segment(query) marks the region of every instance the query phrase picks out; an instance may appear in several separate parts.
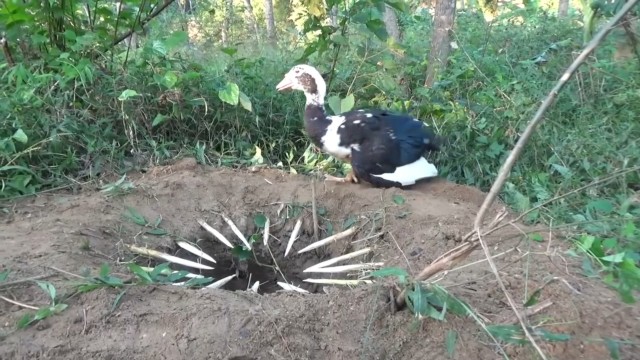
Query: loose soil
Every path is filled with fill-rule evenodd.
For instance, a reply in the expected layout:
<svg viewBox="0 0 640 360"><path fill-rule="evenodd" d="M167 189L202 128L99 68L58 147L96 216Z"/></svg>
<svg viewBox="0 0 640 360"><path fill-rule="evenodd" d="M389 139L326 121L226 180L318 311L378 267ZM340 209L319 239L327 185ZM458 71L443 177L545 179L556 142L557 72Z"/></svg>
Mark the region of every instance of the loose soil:
<svg viewBox="0 0 640 360"><path fill-rule="evenodd" d="M174 244L177 238L195 242L218 261L211 276L217 279L236 273L242 275L221 289L191 289L170 285L130 286L114 309L120 290L104 288L71 297L67 310L22 330L15 330L16 321L30 311L0 299L0 359L278 359L447 359L446 336L452 331L458 334L453 359L502 359L497 346L473 318L448 315L445 322L415 318L406 310L392 314L385 302L389 281L352 288L304 283L306 278L341 277L337 274L302 273L304 269L323 260L366 247L375 249L366 260L406 268L414 275L442 253L456 246L471 226L485 193L438 179L409 190L372 188L366 185L315 183L321 239L355 221L359 229L354 235L301 255L296 252L314 241L311 205L311 178L264 169L255 171L205 168L189 159L130 177L137 187L131 194L110 197L94 189L84 189L77 194L51 193L3 205L0 236L0 270L11 269L9 281L44 275L61 293L80 280L71 274L96 274L103 263L110 264L112 275L131 280L127 261L149 266L158 263L130 253L123 244L133 244L188 257ZM598 280L581 276L580 260L567 255L568 244L548 231L541 231L543 242L527 241L523 233L536 230L521 225L503 229L485 238L497 265L511 295L519 305L548 280L555 278L541 292L540 301L552 300L553 305L527 318L532 325L543 325L546 330L571 335L569 342L538 342L551 359L609 359L605 337L629 342L620 346L621 359L637 358L640 344L640 310L624 304ZM481 251L477 250L457 268L435 278L454 295L467 302L488 325L517 323ZM230 249L216 241L195 222L201 218L236 244L240 242L220 216L224 212L247 237L257 233L256 253L260 264L278 263L287 281L312 293L282 292L274 283L283 279L273 268L250 262L243 267L231 261ZM32 281L0 287L0 295L31 306L47 305L47 295ZM123 216L130 206L152 221L162 215L161 225L171 236L151 236ZM271 218L271 255L262 244L262 233L253 220L259 212ZM535 351L529 346L501 345L511 359L535 359ZM283 256L296 219L303 218L301 234L287 257ZM246 291L249 274L262 283L259 294ZM503 205L497 204L486 217L491 220Z"/></svg>

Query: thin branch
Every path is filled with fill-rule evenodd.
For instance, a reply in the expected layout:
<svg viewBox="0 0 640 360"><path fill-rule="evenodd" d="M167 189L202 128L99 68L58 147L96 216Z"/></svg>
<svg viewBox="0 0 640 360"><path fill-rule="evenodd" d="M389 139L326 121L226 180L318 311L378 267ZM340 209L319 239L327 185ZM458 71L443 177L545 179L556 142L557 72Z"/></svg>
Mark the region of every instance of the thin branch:
<svg viewBox="0 0 640 360"><path fill-rule="evenodd" d="M27 282L32 282L30 281L38 280L52 276L54 274L42 274L44 275L39 275L22 279L16 280L13 281L0 283L0 288L16 285Z"/></svg>
<svg viewBox="0 0 640 360"><path fill-rule="evenodd" d="M521 219L523 214L505 225L499 225L506 215L504 208L486 228L487 230L481 230L483 219L500 192L515 162L523 151L526 144L538 125L543 121L543 115L552 104L560 91L579 67L602 41L611 30L630 9L637 4L638 0L631 0L608 22L585 47L581 53L568 68L543 102L533 118L530 122L502 167L489 193L486 197L475 219L473 231L464 236L462 244L440 256L428 266L416 277L416 281L423 281L442 271L447 270L468 256L478 245L482 246L486 258L499 284L528 339L542 358L546 360L546 357L528 330L524 317L516 307L515 303L506 289L487 246L482 237ZM626 169L616 174L589 184L581 188L558 197L563 197L580 190L606 181L630 171L630 169ZM404 306L405 289L396 297L395 301L398 307Z"/></svg>
<svg viewBox="0 0 640 360"><path fill-rule="evenodd" d="M548 95L527 127L502 167L497 177L483 203L478 213L474 222L474 231L476 232L478 240L483 249L486 258L497 281L514 312L527 338L531 343L542 358L546 360L546 356L529 331L526 323L526 319L520 312L505 286L501 278L487 246L482 237L481 232L482 220L502 189L516 161L519 157L530 138L539 124L544 120L543 117L546 111L553 103L560 91L576 71L586 59L605 38L611 30L636 4L639 0L630 0L596 35L586 46L581 53L568 68Z"/></svg>
<svg viewBox="0 0 640 360"><path fill-rule="evenodd" d="M150 15L140 22L140 26L143 27L154 18L157 16L169 6L175 2L175 0L165 0L163 4L155 9ZM114 47L127 38L132 35L136 28L133 28L128 31L113 41L110 45L110 47Z"/></svg>
<svg viewBox="0 0 640 360"><path fill-rule="evenodd" d="M552 104L560 91L576 71L586 59L605 38L611 30L630 9L637 4L638 0L629 0L623 7L593 38L586 46L581 53L568 68L544 101L518 141L500 170L497 178L492 186L490 191L482 205L474 223L474 228L479 228L486 213L499 194L510 172L536 128L543 120L543 115Z"/></svg>
<svg viewBox="0 0 640 360"><path fill-rule="evenodd" d="M25 308L35 310L39 310L39 308L37 307L22 303L12 300L3 296L0 296L0 300L1 299L12 304Z"/></svg>

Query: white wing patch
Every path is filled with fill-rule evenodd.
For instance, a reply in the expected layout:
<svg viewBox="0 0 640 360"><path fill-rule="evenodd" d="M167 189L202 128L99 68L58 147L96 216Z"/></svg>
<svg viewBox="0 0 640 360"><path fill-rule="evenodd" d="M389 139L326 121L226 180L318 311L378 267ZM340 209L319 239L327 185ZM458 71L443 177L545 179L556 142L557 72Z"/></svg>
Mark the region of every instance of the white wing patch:
<svg viewBox="0 0 640 360"><path fill-rule="evenodd" d="M340 137L338 133L338 128L344 128L345 116L329 116L327 117L331 122L327 129L325 135L321 138L321 142L323 146L322 149L328 153L336 157L340 158L344 158L351 155L351 150L350 146L345 147L340 145Z"/></svg>
<svg viewBox="0 0 640 360"><path fill-rule="evenodd" d="M424 157L420 157L418 160L410 164L399 167L392 173L388 173L377 175L372 175L386 180L399 183L403 186L413 185L419 180L438 176L438 171L435 166L427 161Z"/></svg>

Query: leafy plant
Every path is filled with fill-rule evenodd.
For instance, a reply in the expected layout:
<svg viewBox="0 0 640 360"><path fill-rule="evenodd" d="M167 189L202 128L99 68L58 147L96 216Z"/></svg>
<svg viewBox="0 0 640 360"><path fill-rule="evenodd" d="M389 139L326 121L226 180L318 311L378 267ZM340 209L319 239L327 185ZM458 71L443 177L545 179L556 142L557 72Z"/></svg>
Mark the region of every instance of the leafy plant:
<svg viewBox="0 0 640 360"><path fill-rule="evenodd" d="M36 281L37 285L50 297L50 304L47 306L39 308L35 313L27 313L18 321L17 326L19 329L25 328L37 322L58 314L67 309L68 305L60 301L57 297L57 291L52 283L45 281Z"/></svg>

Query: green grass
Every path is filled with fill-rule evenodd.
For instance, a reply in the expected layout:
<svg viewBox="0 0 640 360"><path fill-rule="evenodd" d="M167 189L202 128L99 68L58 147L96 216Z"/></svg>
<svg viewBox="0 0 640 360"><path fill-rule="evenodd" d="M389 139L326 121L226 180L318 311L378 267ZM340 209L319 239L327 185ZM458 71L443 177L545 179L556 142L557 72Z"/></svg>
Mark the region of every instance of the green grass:
<svg viewBox="0 0 640 360"><path fill-rule="evenodd" d="M274 85L305 51L304 45L283 37L278 50L251 41L222 48L214 45L187 48L185 32L154 32L141 49L128 54L122 48L106 53L90 39L97 34L66 34L67 52L52 48L37 58L25 58L12 68L3 63L0 90L0 198L9 199L79 182L91 181L105 174L118 174L185 156L195 156L199 161L221 166L274 165L293 172L344 171L344 165L313 151L302 129L303 95L275 93ZM452 54L448 68L433 89L422 88L427 64L431 24L428 18L404 14L400 19L405 30L404 45L392 48L371 35L363 23L346 23L348 42L336 37L319 37L314 46L327 51L310 54L308 61L332 78L329 94L357 107L376 106L410 112L436 127L450 142L436 160L449 180L487 190L508 153L543 98L581 48L583 28L574 19L561 21L541 10L520 10L504 16L490 26L474 11L459 11L453 39L459 47ZM637 58L624 63L611 60L621 33L616 33L583 65L558 98L510 176L501 198L519 212L545 204L525 217L528 223L545 223L568 232L577 256L585 253L584 275L600 276L627 301L633 301L640 279L639 203L632 190L640 187L640 149L637 145L640 134L636 114L640 113L639 71ZM108 187L108 192L130 190L125 182ZM567 196L561 196L593 182L593 186ZM401 51L404 55L398 59L393 51Z"/></svg>

